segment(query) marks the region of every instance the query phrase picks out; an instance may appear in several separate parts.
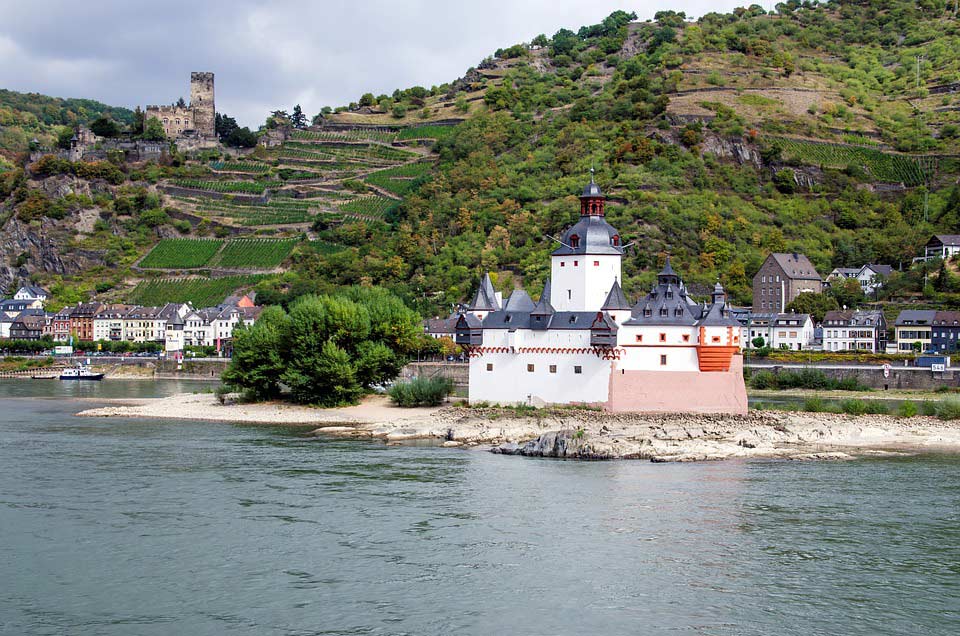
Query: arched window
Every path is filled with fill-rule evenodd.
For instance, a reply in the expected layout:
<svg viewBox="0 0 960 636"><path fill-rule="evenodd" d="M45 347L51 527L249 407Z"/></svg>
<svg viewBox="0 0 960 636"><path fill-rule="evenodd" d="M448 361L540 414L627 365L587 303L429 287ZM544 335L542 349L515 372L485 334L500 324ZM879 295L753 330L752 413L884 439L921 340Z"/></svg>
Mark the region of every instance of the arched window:
<svg viewBox="0 0 960 636"><path fill-rule="evenodd" d="M163 119L163 124L166 125L168 124L168 119L166 118Z"/></svg>
<svg viewBox="0 0 960 636"><path fill-rule="evenodd" d="M619 235L614 235L612 238L612 242L613 246L619 246L620 244L620 239Z"/></svg>
<svg viewBox="0 0 960 636"><path fill-rule="evenodd" d="M573 248L578 248L579 246L580 237L578 235L574 234L569 237L570 247Z"/></svg>

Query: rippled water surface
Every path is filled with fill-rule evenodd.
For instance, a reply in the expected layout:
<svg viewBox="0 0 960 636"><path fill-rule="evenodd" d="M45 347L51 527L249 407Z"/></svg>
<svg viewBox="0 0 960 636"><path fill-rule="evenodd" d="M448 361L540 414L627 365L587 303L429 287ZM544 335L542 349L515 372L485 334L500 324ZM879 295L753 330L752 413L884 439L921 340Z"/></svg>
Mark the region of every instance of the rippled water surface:
<svg viewBox="0 0 960 636"><path fill-rule="evenodd" d="M67 397L168 394L196 384L109 382L77 389L58 382L0 381L0 634L102 635L311 634L960 634L960 460L950 455L818 463L758 461L674 465L627 461L584 463L526 459L436 447L387 447L380 443L309 438L302 430L195 422L75 418L72 414L86 405Z"/></svg>

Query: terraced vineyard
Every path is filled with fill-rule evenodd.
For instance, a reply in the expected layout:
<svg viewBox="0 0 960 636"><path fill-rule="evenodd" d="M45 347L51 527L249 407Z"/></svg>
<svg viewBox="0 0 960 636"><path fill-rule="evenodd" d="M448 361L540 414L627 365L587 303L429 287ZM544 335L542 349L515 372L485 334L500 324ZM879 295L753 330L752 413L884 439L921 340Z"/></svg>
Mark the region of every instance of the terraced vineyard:
<svg viewBox="0 0 960 636"><path fill-rule="evenodd" d="M332 131L308 131L302 130L294 131L291 136L293 139L323 141L375 141L383 143L391 143L397 136L396 132L383 129L350 129L352 130Z"/></svg>
<svg viewBox="0 0 960 636"><path fill-rule="evenodd" d="M811 165L842 169L850 165L862 166L878 181L897 183L901 182L908 186L916 186L925 182L925 174L920 162L912 156L882 152L873 148L807 141L784 138L775 138L771 143L780 148L784 158L793 159Z"/></svg>
<svg viewBox="0 0 960 636"><path fill-rule="evenodd" d="M127 302L148 306L156 306L168 303L191 303L196 307L204 307L217 305L240 288L252 286L264 277L263 275L242 275L214 279L202 278L158 279L140 282L128 295Z"/></svg>
<svg viewBox="0 0 960 636"><path fill-rule="evenodd" d="M210 181L191 179L172 179L171 183L176 186L195 189L206 190L221 193L231 193L262 194L270 185L276 185L275 183L256 181Z"/></svg>
<svg viewBox="0 0 960 636"><path fill-rule="evenodd" d="M210 163L211 169L218 171L239 172L244 173L259 174L268 172L269 166L261 163L247 162L238 162L216 161Z"/></svg>
<svg viewBox="0 0 960 636"><path fill-rule="evenodd" d="M421 162L402 165L373 173L364 178L367 182L400 197L404 196L416 188L425 181L431 168L431 164Z"/></svg>
<svg viewBox="0 0 960 636"><path fill-rule="evenodd" d="M406 140L426 138L435 139L439 140L451 134L456 126L425 125L420 127L406 128L401 129L397 137L398 140Z"/></svg>
<svg viewBox="0 0 960 636"><path fill-rule="evenodd" d="M367 217L382 218L391 210L398 206L400 202L381 197L365 197L341 204L337 207L346 214L355 214Z"/></svg>
<svg viewBox="0 0 960 636"><path fill-rule="evenodd" d="M322 240L314 240L309 242L310 247L322 254L332 254L346 249L344 246L327 242Z"/></svg>
<svg viewBox="0 0 960 636"><path fill-rule="evenodd" d="M271 200L264 204L245 204L237 202L217 201L209 201L197 202L198 210L201 214L226 218L240 225L248 226L311 223L316 213L311 209L317 205L311 201L285 198Z"/></svg>
<svg viewBox="0 0 960 636"><path fill-rule="evenodd" d="M201 239L162 239L147 255L139 265L144 268L181 269L198 268L207 264L223 245L223 240Z"/></svg>
<svg viewBox="0 0 960 636"><path fill-rule="evenodd" d="M212 266L227 268L242 268L261 269L272 268L280 265L299 241L295 239L235 239L228 242L211 262Z"/></svg>

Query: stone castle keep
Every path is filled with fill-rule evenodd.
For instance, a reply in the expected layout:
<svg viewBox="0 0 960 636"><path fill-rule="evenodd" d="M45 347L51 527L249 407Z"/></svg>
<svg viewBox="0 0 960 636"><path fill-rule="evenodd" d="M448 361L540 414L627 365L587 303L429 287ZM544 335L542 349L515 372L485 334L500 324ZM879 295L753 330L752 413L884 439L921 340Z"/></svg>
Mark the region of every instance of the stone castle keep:
<svg viewBox="0 0 960 636"><path fill-rule="evenodd" d="M185 136L195 136L211 139L216 138L215 121L214 74L210 72L191 72L191 97L188 107L148 105L145 110L146 119L157 118L161 123L167 136L172 139Z"/></svg>

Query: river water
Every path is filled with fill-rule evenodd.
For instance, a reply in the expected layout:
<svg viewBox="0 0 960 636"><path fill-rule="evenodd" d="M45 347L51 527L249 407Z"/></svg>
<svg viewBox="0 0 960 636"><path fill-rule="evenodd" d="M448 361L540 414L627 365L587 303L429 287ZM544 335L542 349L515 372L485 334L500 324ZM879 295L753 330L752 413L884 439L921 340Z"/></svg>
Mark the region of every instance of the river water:
<svg viewBox="0 0 960 636"><path fill-rule="evenodd" d="M940 455L841 462L733 461L697 464L533 460L458 449L386 446L376 442L313 438L296 429L197 422L75 418L72 413L91 405L71 398L157 395L195 389L196 384L105 381L80 387L67 382L0 381L0 634L74 635L543 634L851 635L960 633L960 458Z"/></svg>

